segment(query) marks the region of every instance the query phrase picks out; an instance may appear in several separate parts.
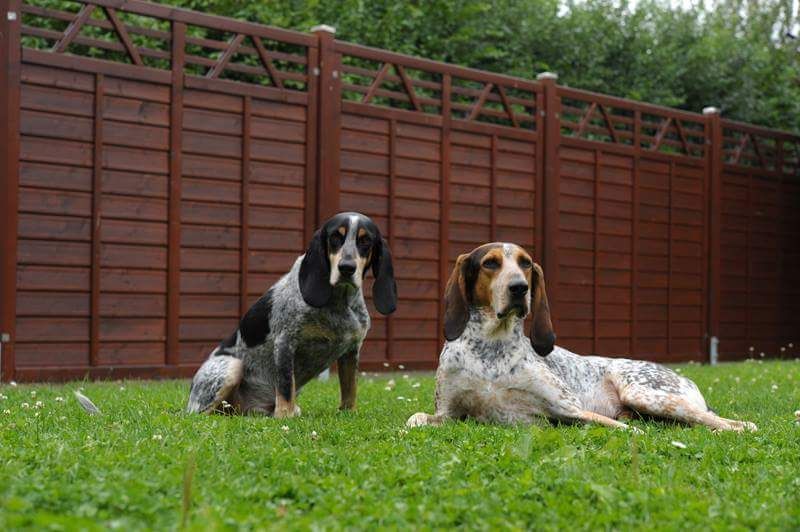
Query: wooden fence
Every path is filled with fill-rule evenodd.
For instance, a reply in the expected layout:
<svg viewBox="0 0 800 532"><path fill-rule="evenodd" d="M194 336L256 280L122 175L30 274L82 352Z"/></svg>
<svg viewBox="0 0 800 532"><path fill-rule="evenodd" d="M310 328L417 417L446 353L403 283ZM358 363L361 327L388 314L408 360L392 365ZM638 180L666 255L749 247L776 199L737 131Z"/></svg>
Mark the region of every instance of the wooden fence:
<svg viewBox="0 0 800 532"><path fill-rule="evenodd" d="M388 237L395 257L400 299L397 312L388 318L376 315L362 354L363 368L433 368L441 345L442 290L457 255L489 240L513 241L525 246L544 267L560 345L582 352L670 361L707 360L710 336L720 337L720 359L796 354L800 328L797 278L800 262L800 137L723 120L717 112L695 114L567 88L545 73L535 81L484 72L336 41L328 27L304 34L137 1L80 0L71 11L55 10L35 1L10 0L10 13L0 21L0 119L9 125L0 133L1 197L0 323L3 379L34 380L98 377L190 375L215 343L234 328L239 316L300 254L318 222L338 210L358 210L374 218Z"/></svg>

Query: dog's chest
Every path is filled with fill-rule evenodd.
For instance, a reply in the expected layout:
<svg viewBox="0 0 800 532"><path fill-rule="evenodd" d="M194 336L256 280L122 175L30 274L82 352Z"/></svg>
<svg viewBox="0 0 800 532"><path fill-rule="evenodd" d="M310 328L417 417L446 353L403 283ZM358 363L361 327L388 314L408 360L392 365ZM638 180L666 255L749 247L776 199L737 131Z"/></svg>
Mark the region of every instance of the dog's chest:
<svg viewBox="0 0 800 532"><path fill-rule="evenodd" d="M334 360L347 353L358 349L367 333L369 326L369 317L365 309L346 307L335 312L316 312L305 316L298 329L295 363L302 371L305 367L311 372L320 371L330 365Z"/></svg>
<svg viewBox="0 0 800 532"><path fill-rule="evenodd" d="M448 395L447 400L460 414L484 421L507 423L529 423L544 411L542 402L532 386L535 381L535 355L522 344L507 344L498 349L491 345L481 345L467 341L467 345L453 346L444 353L439 377L448 384L443 392Z"/></svg>

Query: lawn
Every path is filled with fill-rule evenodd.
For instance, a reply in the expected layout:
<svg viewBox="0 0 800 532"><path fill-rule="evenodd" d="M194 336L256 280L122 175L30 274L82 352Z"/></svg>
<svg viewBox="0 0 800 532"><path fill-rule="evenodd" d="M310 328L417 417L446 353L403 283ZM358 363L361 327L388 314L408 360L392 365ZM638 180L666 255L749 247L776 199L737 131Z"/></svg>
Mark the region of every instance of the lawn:
<svg viewBox="0 0 800 532"><path fill-rule="evenodd" d="M718 433L659 422L633 422L645 432L639 435L593 426L487 426L470 422L406 431L403 422L415 411L432 411L434 382L430 374L361 375L357 412L337 413L338 387L336 380L311 383L299 397L304 416L290 420L245 417L189 416L182 413L188 389L187 381L78 383L63 385L0 386L0 529L31 528L175 529L184 524L191 529L277 528L437 528L441 527L579 529L647 527L659 529L718 528L797 529L800 525L800 426L794 422L794 411L800 409L800 362L785 361L714 366L685 365L678 368L697 382L714 409L723 416L755 421L761 429L755 434ZM80 386L104 413L94 418L85 414L71 394Z"/></svg>

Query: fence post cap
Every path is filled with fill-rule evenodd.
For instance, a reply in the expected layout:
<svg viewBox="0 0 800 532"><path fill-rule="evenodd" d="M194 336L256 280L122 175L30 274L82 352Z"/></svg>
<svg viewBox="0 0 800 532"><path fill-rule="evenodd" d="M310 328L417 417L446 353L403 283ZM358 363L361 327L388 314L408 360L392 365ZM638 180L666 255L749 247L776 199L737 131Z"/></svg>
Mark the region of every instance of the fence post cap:
<svg viewBox="0 0 800 532"><path fill-rule="evenodd" d="M716 107L712 106L708 106L708 107L703 108L702 113L703 114L705 115L720 114L720 109Z"/></svg>
<svg viewBox="0 0 800 532"><path fill-rule="evenodd" d="M311 32L315 33L318 32L325 32L330 33L335 35L336 33L336 28L332 26L324 24L318 24L320 25L316 25L311 28Z"/></svg>
<svg viewBox="0 0 800 532"><path fill-rule="evenodd" d="M558 78L558 74L551 72L547 71L539 73L536 77L536 79L540 81L543 80L557 80Z"/></svg>

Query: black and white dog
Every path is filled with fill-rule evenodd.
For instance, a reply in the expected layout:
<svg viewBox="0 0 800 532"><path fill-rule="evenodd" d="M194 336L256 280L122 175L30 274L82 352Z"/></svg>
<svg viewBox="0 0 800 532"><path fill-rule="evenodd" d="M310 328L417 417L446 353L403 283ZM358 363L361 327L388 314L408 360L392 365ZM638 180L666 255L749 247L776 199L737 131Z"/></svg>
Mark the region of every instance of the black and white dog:
<svg viewBox="0 0 800 532"><path fill-rule="evenodd" d="M395 311L397 296L390 251L376 224L360 213L340 213L331 218L315 233L305 254L297 259L291 269L248 310L234 333L216 348L194 376L187 408L188 412L228 411L268 415L280 418L297 416L301 412L295 402L296 395L301 387L337 361L341 393L340 409L353 409L356 401L356 380L359 352L371 324L362 291L363 279L370 266L374 274L373 297L377 310L385 315Z"/></svg>

